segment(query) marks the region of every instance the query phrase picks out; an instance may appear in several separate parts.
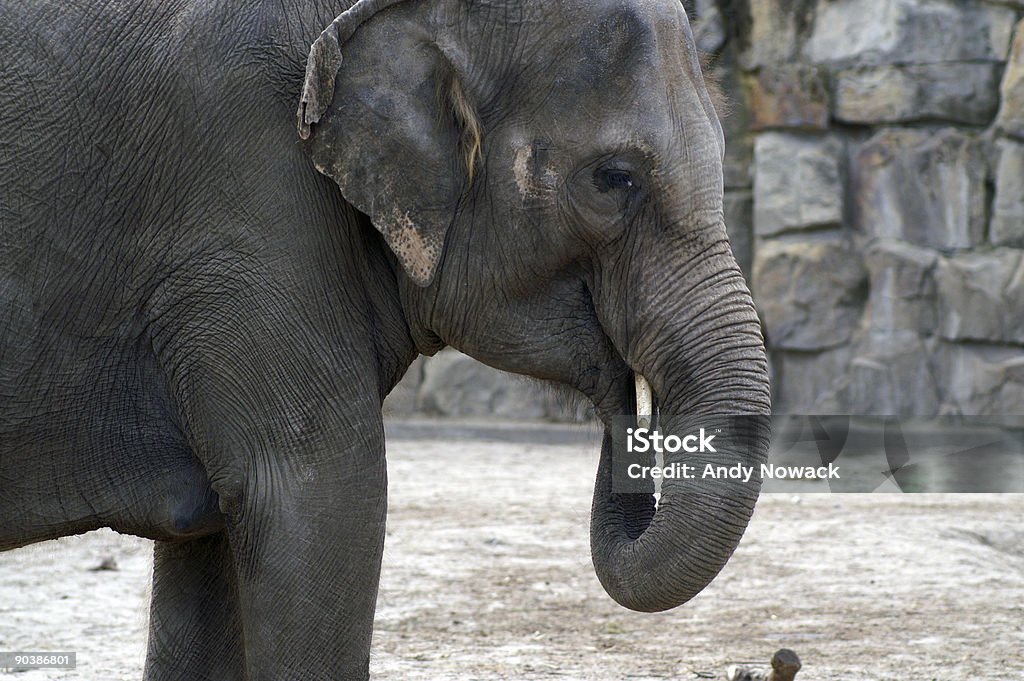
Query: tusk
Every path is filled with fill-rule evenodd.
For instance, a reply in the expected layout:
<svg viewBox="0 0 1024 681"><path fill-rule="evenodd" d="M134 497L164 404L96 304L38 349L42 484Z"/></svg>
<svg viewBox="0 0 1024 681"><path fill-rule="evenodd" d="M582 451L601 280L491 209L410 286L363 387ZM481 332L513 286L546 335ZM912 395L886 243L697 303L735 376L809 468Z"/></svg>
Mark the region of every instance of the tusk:
<svg viewBox="0 0 1024 681"><path fill-rule="evenodd" d="M650 428L652 421L653 395L651 387L648 381L637 372L634 377L635 381L636 403L637 426L643 428Z"/></svg>

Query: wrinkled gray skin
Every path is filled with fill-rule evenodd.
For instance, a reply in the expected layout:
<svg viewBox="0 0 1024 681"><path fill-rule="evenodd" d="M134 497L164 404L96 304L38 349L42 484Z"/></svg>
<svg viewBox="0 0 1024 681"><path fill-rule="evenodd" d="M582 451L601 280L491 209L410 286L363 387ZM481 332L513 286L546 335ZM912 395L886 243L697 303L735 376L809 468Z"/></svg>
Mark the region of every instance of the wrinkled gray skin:
<svg viewBox="0 0 1024 681"><path fill-rule="evenodd" d="M633 411L632 371L648 377L664 413L768 413L769 397L762 340L751 300L729 249L722 217L722 133L699 70L689 26L677 0L553 0L542 2L408 0L370 16L340 45L345 58L319 120L297 136L296 113L310 44L348 5L337 0L239 3L153 0L138 2L4 2L0 17L0 550L105 526L157 540L147 679L366 679L386 513L386 478L380 404L416 355L451 345L497 368L567 384L592 399L602 419ZM630 608L655 611L683 603L711 580L731 554L752 512L756 486L715 497L688 483L667 484L656 514L650 495L611 495L607 435L594 498L592 549L597 574L613 598ZM483 151L470 184L456 121L440 111L436 82L457 78L483 125ZM331 64L313 63L313 79L331 80ZM742 460L759 462L767 446L763 438Z"/></svg>

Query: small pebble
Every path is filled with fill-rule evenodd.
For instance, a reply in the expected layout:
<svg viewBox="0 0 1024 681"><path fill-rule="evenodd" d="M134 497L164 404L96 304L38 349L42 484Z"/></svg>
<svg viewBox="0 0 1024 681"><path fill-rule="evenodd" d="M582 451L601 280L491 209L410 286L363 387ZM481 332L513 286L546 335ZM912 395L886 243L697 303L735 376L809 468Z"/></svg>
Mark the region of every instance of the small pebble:
<svg viewBox="0 0 1024 681"><path fill-rule="evenodd" d="M118 565L114 557L107 557L102 560L99 565L98 565L88 569L93 572L106 571L118 571L119 569Z"/></svg>
<svg viewBox="0 0 1024 681"><path fill-rule="evenodd" d="M796 653L788 649L780 649L773 656L771 660L771 671L767 672L740 665L732 665L728 667L726 675L727 681L794 681L795 674L801 669L801 664Z"/></svg>

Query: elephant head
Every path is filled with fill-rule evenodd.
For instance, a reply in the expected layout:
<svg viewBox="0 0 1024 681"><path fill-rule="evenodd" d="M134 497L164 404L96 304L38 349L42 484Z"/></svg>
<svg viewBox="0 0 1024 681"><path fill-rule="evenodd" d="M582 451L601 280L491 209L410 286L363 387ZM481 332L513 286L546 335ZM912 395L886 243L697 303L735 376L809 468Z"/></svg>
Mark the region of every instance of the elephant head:
<svg viewBox="0 0 1024 681"><path fill-rule="evenodd" d="M752 300L729 247L723 217L723 132L703 78L687 16L678 0L360 0L326 29L311 50L299 113L299 132L317 169L335 180L346 200L372 222L391 251L410 334L421 351L430 354L447 343L494 367L572 386L590 399L607 427L592 513L591 544L596 573L613 599L634 610L653 611L675 607L701 590L722 568L742 535L760 488L757 483L712 488L696 480L665 481L658 504L651 494L620 494L612 488L611 424L614 414L637 414L636 398L651 390L663 415L768 414L770 401L763 341ZM760 463L767 453L767 436L761 430L738 450L718 453L722 462Z"/></svg>

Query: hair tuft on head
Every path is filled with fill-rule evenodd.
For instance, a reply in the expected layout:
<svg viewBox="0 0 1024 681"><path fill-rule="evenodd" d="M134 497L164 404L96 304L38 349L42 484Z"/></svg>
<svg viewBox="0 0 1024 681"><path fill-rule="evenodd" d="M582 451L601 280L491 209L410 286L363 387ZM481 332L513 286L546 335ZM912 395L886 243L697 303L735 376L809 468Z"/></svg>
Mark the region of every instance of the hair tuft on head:
<svg viewBox="0 0 1024 681"><path fill-rule="evenodd" d="M450 72L438 80L438 97L441 110L447 115L460 131L460 151L469 182L472 183L475 176L476 161L482 156L482 144L483 130L477 111L468 98L461 82L455 73Z"/></svg>

